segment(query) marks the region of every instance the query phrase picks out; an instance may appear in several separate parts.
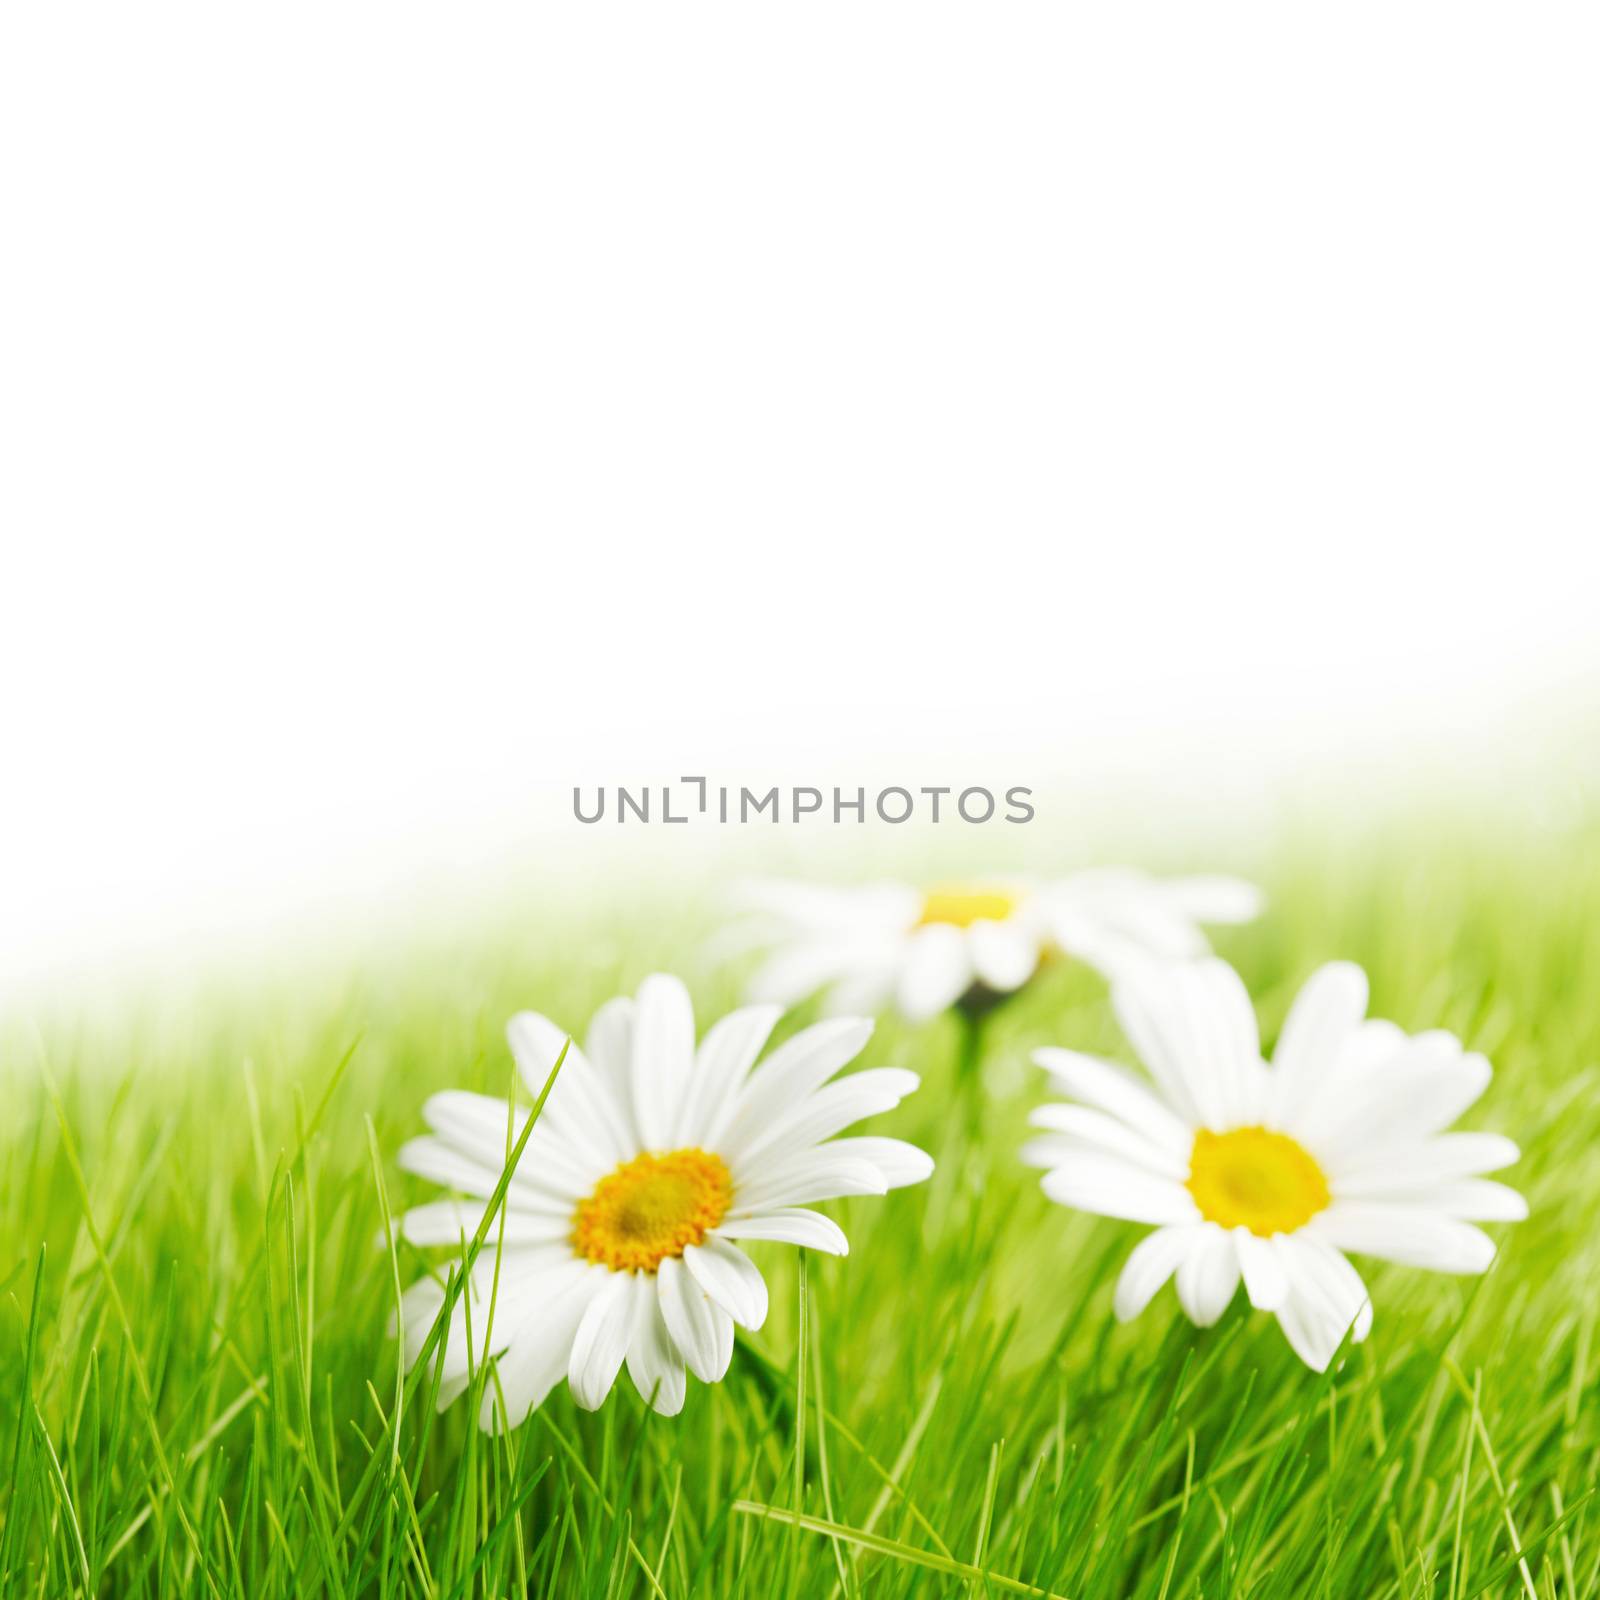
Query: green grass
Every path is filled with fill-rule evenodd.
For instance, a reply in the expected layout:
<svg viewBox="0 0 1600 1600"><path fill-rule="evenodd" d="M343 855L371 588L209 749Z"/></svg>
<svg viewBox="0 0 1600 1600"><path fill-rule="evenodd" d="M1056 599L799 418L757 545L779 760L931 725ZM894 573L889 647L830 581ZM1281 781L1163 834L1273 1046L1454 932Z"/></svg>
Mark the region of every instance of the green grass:
<svg viewBox="0 0 1600 1600"><path fill-rule="evenodd" d="M299 986L239 983L237 994L8 1028L0 1166L0 1595L556 1595L709 1597L974 1595L1347 1597L1600 1594L1599 1409L1600 881L1590 835L1500 853L1434 841L1300 852L1262 873L1274 902L1264 922L1218 941L1252 986L1269 1040L1304 974L1333 955L1359 959L1372 973L1375 1011L1411 1026L1450 1026L1496 1062L1496 1082L1467 1123L1511 1133L1526 1153L1509 1175L1534 1205L1485 1280L1448 1279L1364 1262L1378 1310L1374 1334L1323 1378L1298 1365L1272 1322L1237 1301L1219 1328L1201 1333L1181 1318L1170 1289L1130 1328L1113 1322L1110 1287L1138 1230L1052 1208L1014 1156L1040 1085L1025 1053L1047 1041L1125 1055L1096 980L1061 966L992 1018L978 1118L955 1090L956 1027L882 1023L864 1062L913 1065L924 1089L876 1127L923 1142L941 1163L930 1185L834 1207L853 1243L844 1261L760 1247L774 1311L719 1387L694 1383L680 1418L648 1415L624 1377L600 1414L577 1412L563 1388L515 1435L480 1436L465 1404L434 1416L423 1377L404 1387L387 1333L397 1266L375 1243L385 1214L426 1193L392 1164L427 1092L451 1083L504 1093L510 1068L499 1030L511 1010L532 1004L581 1029L595 1005L659 964L690 977L704 1023L734 1001L733 975L707 973L695 954L705 915L661 906L500 926Z"/></svg>

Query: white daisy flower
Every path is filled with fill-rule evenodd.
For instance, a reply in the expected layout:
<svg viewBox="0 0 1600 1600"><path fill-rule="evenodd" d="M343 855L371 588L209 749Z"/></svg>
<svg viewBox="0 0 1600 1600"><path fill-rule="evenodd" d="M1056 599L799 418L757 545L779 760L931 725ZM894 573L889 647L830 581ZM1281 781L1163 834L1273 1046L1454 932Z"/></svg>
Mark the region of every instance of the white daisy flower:
<svg viewBox="0 0 1600 1600"><path fill-rule="evenodd" d="M755 1065L782 1011L766 1005L733 1012L710 1029L697 1047L691 999L679 979L659 975L646 979L635 998L611 1000L593 1018L583 1049L571 1048L509 1185L491 1331L497 1228L492 1226L448 1331L442 1367L441 1408L461 1394L469 1382L469 1315L473 1364L498 1357L498 1382L487 1385L479 1420L484 1429L521 1423L564 1375L581 1407L599 1408L624 1362L640 1394L669 1416L685 1403L686 1368L707 1383L721 1379L731 1359L734 1324L759 1329L769 1304L764 1279L737 1242L775 1239L844 1256L849 1246L837 1224L806 1206L833 1197L882 1193L927 1178L934 1164L920 1149L894 1138L834 1136L858 1120L892 1109L919 1084L912 1072L884 1067L835 1078L871 1036L870 1021L838 1018L805 1029ZM423 1113L433 1132L402 1147L400 1166L476 1199L439 1200L413 1208L401 1221L405 1238L422 1247L473 1238L505 1165L508 1118L503 1100L455 1090L429 1098ZM525 1082L541 1091L568 1035L544 1016L523 1012L508 1024L509 1043ZM430 1276L408 1290L402 1308L408 1365L415 1362L443 1303L443 1287ZM528 1116L518 1109L513 1138Z"/></svg>
<svg viewBox="0 0 1600 1600"><path fill-rule="evenodd" d="M1364 1340L1372 1322L1371 1300L1346 1251L1449 1273L1482 1273L1496 1248L1474 1222L1520 1220L1528 1211L1518 1192L1480 1176L1518 1160L1517 1146L1499 1134L1444 1131L1484 1092L1491 1065L1443 1030L1408 1036L1390 1022L1365 1020L1368 980L1355 965L1333 962L1312 975L1295 1000L1269 1066L1262 1060L1253 1006L1239 976L1222 961L1210 960L1124 980L1112 988L1118 1019L1156 1084L1150 1087L1119 1066L1065 1049L1042 1049L1033 1058L1075 1103L1043 1105L1031 1120L1048 1132L1025 1147L1024 1160L1045 1168L1044 1193L1067 1207L1156 1226L1131 1254L1114 1293L1118 1318L1133 1319L1173 1274L1182 1309L1201 1327L1217 1322L1242 1280L1252 1306L1275 1313L1293 1349L1310 1367L1324 1371L1347 1330Z"/></svg>
<svg viewBox="0 0 1600 1600"><path fill-rule="evenodd" d="M1051 882L1000 878L921 890L901 885L833 888L786 882L751 884L742 899L749 914L731 947L763 948L772 952L750 982L750 999L790 1005L823 989L831 1012L873 1012L892 1002L911 1021L926 1020L976 990L1005 995L1025 985L1045 956L1058 951L1112 977L1148 960L1185 960L1209 953L1200 923L1240 923L1254 918L1262 901L1253 885L1228 877L1157 878L1132 869L1096 869Z"/></svg>

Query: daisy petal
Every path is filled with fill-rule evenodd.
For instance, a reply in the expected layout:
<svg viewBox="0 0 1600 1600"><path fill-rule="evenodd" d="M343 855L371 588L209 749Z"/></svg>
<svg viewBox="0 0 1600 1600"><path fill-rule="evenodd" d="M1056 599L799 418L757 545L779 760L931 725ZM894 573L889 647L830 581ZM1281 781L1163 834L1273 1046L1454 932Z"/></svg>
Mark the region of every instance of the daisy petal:
<svg viewBox="0 0 1600 1600"><path fill-rule="evenodd" d="M1371 1329L1373 1313L1370 1297L1361 1276L1340 1250L1314 1233L1307 1233L1297 1242L1303 1251L1298 1260L1311 1267L1319 1291L1331 1308L1341 1335L1350 1330L1354 1342L1364 1342Z"/></svg>
<svg viewBox="0 0 1600 1600"><path fill-rule="evenodd" d="M1331 962L1318 969L1304 982L1293 1003L1273 1053L1272 1083L1276 1121L1290 1126L1302 1106L1329 1076L1345 1044L1363 1021L1368 1001L1368 981L1362 969L1349 962Z"/></svg>
<svg viewBox="0 0 1600 1600"><path fill-rule="evenodd" d="M500 1172L490 1170L485 1164L463 1155L451 1145L436 1137L418 1136L402 1145L396 1156L397 1165L403 1170L460 1192L486 1200L493 1194L498 1184Z"/></svg>
<svg viewBox="0 0 1600 1600"><path fill-rule="evenodd" d="M731 1243L712 1237L703 1245L686 1247L683 1257L686 1267L699 1286L740 1325L752 1331L758 1331L767 1317L768 1291L761 1273L743 1252Z"/></svg>
<svg viewBox="0 0 1600 1600"><path fill-rule="evenodd" d="M541 1093L558 1058L563 1063L541 1114L541 1125L559 1132L563 1140L592 1152L601 1163L615 1164L633 1143L631 1123L625 1112L626 1102L619 1099L608 1080L593 1067L575 1043L569 1043L569 1034L540 1013L524 1012L514 1016L506 1026L507 1039L529 1093L536 1097Z"/></svg>
<svg viewBox="0 0 1600 1600"><path fill-rule="evenodd" d="M1009 993L1021 987L1032 975L1038 963L1038 941L1014 923L979 920L968 931L968 952L976 977L990 989L1000 993Z"/></svg>
<svg viewBox="0 0 1600 1600"><path fill-rule="evenodd" d="M714 1230L712 1236L739 1240L784 1242L841 1256L848 1255L848 1241L840 1228L830 1219L818 1213L803 1209L783 1208L761 1214L726 1220Z"/></svg>
<svg viewBox="0 0 1600 1600"><path fill-rule="evenodd" d="M912 938L906 950L897 988L897 998L900 1009L912 1021L926 1020L954 1003L970 987L974 975L966 941L961 930L948 924L934 924L920 930Z"/></svg>
<svg viewBox="0 0 1600 1600"><path fill-rule="evenodd" d="M1064 1166L1085 1150L1081 1143L1064 1135L1048 1134L1027 1141L1020 1147L1019 1157L1023 1164L1036 1168L1047 1169Z"/></svg>
<svg viewBox="0 0 1600 1600"><path fill-rule="evenodd" d="M1290 1283L1291 1294L1278 1312L1279 1323L1296 1354L1315 1371L1325 1371L1346 1336L1359 1343L1370 1330L1372 1315L1370 1299L1359 1275L1337 1250L1304 1229L1295 1235L1276 1238L1273 1243Z"/></svg>
<svg viewBox="0 0 1600 1600"><path fill-rule="evenodd" d="M1527 1219L1529 1209L1527 1202L1521 1194L1508 1186L1491 1180L1466 1179L1404 1196L1405 1202L1464 1221L1519 1221Z"/></svg>
<svg viewBox="0 0 1600 1600"><path fill-rule="evenodd" d="M466 1376L472 1368L504 1350L530 1318L540 1317L585 1282L592 1269L565 1250L508 1248L503 1252L504 1280L495 1284L493 1259L479 1259L466 1286L455 1300L445 1335L440 1371L444 1383ZM424 1279L410 1290L402 1303L405 1314L408 1365L416 1363L444 1294L434 1279ZM470 1347L467 1336L469 1319L473 1338Z"/></svg>
<svg viewBox="0 0 1600 1600"><path fill-rule="evenodd" d="M1046 1173L1040 1184L1047 1196L1058 1203L1099 1215L1152 1224L1191 1223L1199 1217L1192 1198L1183 1185L1143 1171L1115 1157L1086 1152L1073 1158L1069 1164Z"/></svg>
<svg viewBox="0 0 1600 1600"><path fill-rule="evenodd" d="M542 1315L529 1318L519 1326L504 1353L499 1356L492 1379L485 1388L479 1414L479 1427L488 1432L519 1426L545 1399L567 1370L576 1331L593 1298L603 1288L606 1275L601 1267L585 1270L573 1287L553 1298Z"/></svg>
<svg viewBox="0 0 1600 1600"><path fill-rule="evenodd" d="M401 1233L410 1243L422 1247L440 1245L455 1246L474 1237L483 1219L484 1207L453 1200L439 1200L410 1208L401 1219ZM492 1247L500 1238L509 1244L535 1244L554 1243L564 1239L570 1230L570 1220L562 1214L540 1215L508 1207L490 1228L486 1243Z"/></svg>
<svg viewBox="0 0 1600 1600"><path fill-rule="evenodd" d="M669 1257L661 1262L656 1275L657 1293L664 1324L690 1370L704 1382L720 1382L732 1354L732 1322L725 1312L711 1300L678 1259Z"/></svg>
<svg viewBox="0 0 1600 1600"><path fill-rule="evenodd" d="M1032 1125L1073 1138L1088 1146L1122 1158L1141 1168L1182 1182L1188 1175L1189 1163L1187 1159L1162 1150L1116 1118L1088 1107L1058 1103L1050 1103L1036 1108L1028 1118Z"/></svg>
<svg viewBox="0 0 1600 1600"><path fill-rule="evenodd" d="M633 1127L631 1087L631 1065L635 1005L631 997L622 996L611 999L601 1006L592 1019L584 1041L583 1052L597 1077L604 1082L617 1108L619 1119L625 1123L631 1142L637 1142L637 1130Z"/></svg>
<svg viewBox="0 0 1600 1600"><path fill-rule="evenodd" d="M1228 925L1248 923L1259 916L1266 899L1257 886L1245 880L1225 875L1203 874L1170 879L1160 885L1169 904L1186 917L1201 923Z"/></svg>
<svg viewBox="0 0 1600 1600"><path fill-rule="evenodd" d="M1483 1132L1447 1133L1388 1153L1366 1165L1336 1172L1333 1188L1338 1197L1364 1198L1381 1194L1407 1193L1510 1166L1520 1158L1519 1147L1502 1135Z"/></svg>
<svg viewBox="0 0 1600 1600"><path fill-rule="evenodd" d="M528 1109L517 1106L508 1119L508 1103L502 1099L453 1089L430 1096L423 1106L423 1117L451 1146L493 1171L496 1184L511 1149L528 1121ZM547 1104L540 1123L524 1149L513 1183L517 1186L539 1188L559 1197L584 1192L613 1163L606 1138L578 1137L562 1126Z"/></svg>
<svg viewBox="0 0 1600 1600"><path fill-rule="evenodd" d="M1219 1320L1237 1290L1240 1278L1239 1260L1232 1235L1213 1225L1208 1225L1197 1232L1177 1267L1176 1284L1179 1299L1186 1313L1197 1326L1209 1327Z"/></svg>
<svg viewBox="0 0 1600 1600"><path fill-rule="evenodd" d="M695 1051L694 1016L687 989L678 978L659 973L645 979L638 990L632 1054L632 1082L634 1111L640 1138L648 1149L666 1150L675 1147L678 1115L686 1095Z"/></svg>
<svg viewBox="0 0 1600 1600"><path fill-rule="evenodd" d="M626 1359L629 1375L638 1393L658 1414L672 1416L681 1412L686 1396L686 1369L678 1348L668 1332L654 1287L645 1284L644 1301Z"/></svg>
<svg viewBox="0 0 1600 1600"><path fill-rule="evenodd" d="M494 1193L501 1176L501 1156L497 1153L494 1165L466 1154L442 1138L422 1135L406 1142L396 1155L397 1164L404 1170L485 1201ZM553 1161L540 1165L541 1151L533 1150L539 1136L536 1129L509 1184L510 1203L514 1208L568 1215L574 1202L586 1191L582 1179Z"/></svg>
<svg viewBox="0 0 1600 1600"><path fill-rule="evenodd" d="M715 1143L737 1108L740 1091L782 1013L776 1005L757 1005L738 1010L714 1023L701 1042L695 1059L681 1126L681 1137L687 1142L708 1146Z"/></svg>
<svg viewBox="0 0 1600 1600"><path fill-rule="evenodd" d="M1463 1053L1458 1040L1448 1034L1418 1035L1396 1063L1391 1084L1394 1094L1385 1119L1385 1137L1395 1142L1438 1134L1451 1125L1481 1097L1492 1079L1492 1068L1482 1053Z"/></svg>
<svg viewBox="0 0 1600 1600"><path fill-rule="evenodd" d="M1312 1220L1308 1227L1327 1242L1343 1250L1447 1273L1474 1274L1485 1271L1493 1259L1496 1247L1488 1237L1469 1223L1416 1206L1340 1200Z"/></svg>
<svg viewBox="0 0 1600 1600"><path fill-rule="evenodd" d="M1116 1117L1172 1156L1187 1158L1193 1144L1193 1132L1145 1086L1120 1067L1100 1059L1064 1049L1046 1048L1035 1051L1032 1059L1048 1073L1065 1094Z"/></svg>
<svg viewBox="0 0 1600 1600"><path fill-rule="evenodd" d="M1304 1131L1333 1170L1371 1163L1379 1153L1408 1149L1440 1132L1483 1093L1493 1073L1482 1055L1464 1053L1456 1038L1440 1031L1408 1038L1396 1028L1391 1039L1368 1040L1377 1025L1365 1024L1356 1043L1347 1046L1334 1076L1307 1102L1302 1117Z"/></svg>
<svg viewBox="0 0 1600 1600"><path fill-rule="evenodd" d="M775 951L763 962L746 985L747 999L756 1004L775 1004L781 1008L797 1004L845 972L849 960L848 953L833 939L823 938L798 941Z"/></svg>
<svg viewBox="0 0 1600 1600"><path fill-rule="evenodd" d="M640 1311L635 1288L647 1292L647 1282L628 1273L612 1273L590 1301L577 1327L569 1357L568 1380L575 1402L585 1410L597 1410L609 1393L632 1342Z"/></svg>
<svg viewBox="0 0 1600 1600"><path fill-rule="evenodd" d="M735 1149L747 1142L754 1142L830 1080L864 1048L875 1026L869 1019L835 1018L808 1027L776 1049L746 1082L722 1144ZM859 1082L859 1074L846 1081Z"/></svg>
<svg viewBox="0 0 1600 1600"><path fill-rule="evenodd" d="M925 1181L934 1171L934 1163L931 1157L918 1147L900 1139L876 1136L855 1136L831 1140L821 1148L833 1154L864 1160L878 1168L891 1190Z"/></svg>
<svg viewBox="0 0 1600 1600"><path fill-rule="evenodd" d="M1325 1372L1343 1336L1316 1305L1292 1290L1276 1314L1279 1325L1293 1351L1306 1366L1319 1373Z"/></svg>
<svg viewBox="0 0 1600 1600"><path fill-rule="evenodd" d="M854 1073L817 1091L786 1116L765 1127L747 1130L742 1140L731 1135L722 1145L736 1179L776 1159L821 1143L858 1121L891 1110L919 1086L917 1075L902 1068L878 1068Z"/></svg>
<svg viewBox="0 0 1600 1600"><path fill-rule="evenodd" d="M737 1184L731 1216L738 1217L850 1195L887 1193L887 1180L877 1165L856 1157L835 1155L827 1145L802 1151L764 1169L758 1178Z"/></svg>
<svg viewBox="0 0 1600 1600"><path fill-rule="evenodd" d="M1290 1285L1280 1259L1270 1240L1261 1238L1242 1227L1234 1229L1234 1239L1246 1292L1252 1306L1263 1311L1277 1311L1284 1303L1290 1294Z"/></svg>
<svg viewBox="0 0 1600 1600"><path fill-rule="evenodd" d="M1113 1002L1121 1025L1171 1103L1193 1125L1225 1129L1258 1116L1265 1083L1253 1010L1241 980L1227 963L1209 959L1186 966L1146 968L1122 978L1113 986Z"/></svg>
<svg viewBox="0 0 1600 1600"><path fill-rule="evenodd" d="M1129 1322L1141 1313L1171 1276L1197 1237L1199 1229L1185 1226L1167 1226L1158 1228L1139 1242L1130 1255L1118 1279L1114 1299L1114 1312L1119 1321Z"/></svg>

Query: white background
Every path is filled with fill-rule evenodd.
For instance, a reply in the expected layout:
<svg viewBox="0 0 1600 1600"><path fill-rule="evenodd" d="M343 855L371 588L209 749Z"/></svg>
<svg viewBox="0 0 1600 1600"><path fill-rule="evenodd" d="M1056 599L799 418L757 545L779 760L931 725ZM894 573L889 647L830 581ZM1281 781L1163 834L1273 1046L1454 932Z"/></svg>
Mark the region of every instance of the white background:
<svg viewBox="0 0 1600 1600"><path fill-rule="evenodd" d="M1440 772L1467 786L1514 766L1524 747L1581 738L1593 697L1600 349L1600 40L1591 6L877 5L344 6L8 6L0 16L0 696L0 972L50 972L182 934L215 937L541 848L580 850L569 786L698 773L799 781L874 771L1216 802Z"/></svg>

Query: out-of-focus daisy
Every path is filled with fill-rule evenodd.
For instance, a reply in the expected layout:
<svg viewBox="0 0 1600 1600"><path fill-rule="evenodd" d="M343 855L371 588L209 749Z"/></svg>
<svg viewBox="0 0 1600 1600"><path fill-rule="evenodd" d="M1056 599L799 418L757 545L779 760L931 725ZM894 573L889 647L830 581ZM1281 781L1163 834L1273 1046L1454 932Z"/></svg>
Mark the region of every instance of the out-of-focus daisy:
<svg viewBox="0 0 1600 1600"><path fill-rule="evenodd" d="M1002 877L923 890L897 884L834 888L786 882L752 883L741 898L747 915L728 945L771 952L750 982L750 999L789 1005L823 989L831 1012L870 1012L892 1003L911 1020L924 1020L970 995L1001 996L1023 987L1046 955L1058 951L1112 977L1150 959L1183 961L1209 952L1200 924L1247 922L1258 913L1262 899L1252 884L1217 876L1161 879L1130 869L1095 869L1048 883Z"/></svg>
<svg viewBox="0 0 1600 1600"><path fill-rule="evenodd" d="M807 1028L757 1062L781 1013L774 1005L737 1011L717 1022L697 1045L690 996L677 978L654 975L630 998L613 999L595 1015L582 1050L571 1048L508 1187L502 1235L493 1224L448 1331L442 1366L441 1407L468 1387L471 1360L498 1357L497 1379L484 1392L481 1426L518 1425L565 1376L579 1405L594 1410L604 1401L624 1361L639 1393L668 1415L684 1405L687 1369L707 1383L721 1379L731 1359L734 1324L759 1329L768 1310L765 1280L737 1242L774 1239L842 1255L849 1246L840 1228L808 1205L840 1196L877 1194L927 1178L933 1163L919 1148L889 1137L836 1137L850 1124L892 1108L919 1083L909 1070L881 1068L835 1077L868 1041L870 1021L838 1018ZM423 1113L433 1132L402 1147L400 1165L475 1199L433 1201L410 1210L401 1221L405 1236L417 1245L455 1245L474 1236L504 1168L509 1125L504 1101L454 1090L429 1098ZM544 1016L523 1012L507 1026L510 1046L526 1083L540 1091L568 1035ZM408 1290L402 1307L408 1363L415 1361L443 1303L443 1287L430 1276Z"/></svg>
<svg viewBox="0 0 1600 1600"><path fill-rule="evenodd" d="M1449 1273L1482 1273L1496 1248L1474 1222L1522 1219L1527 1207L1518 1192L1480 1176L1516 1161L1518 1148L1500 1134L1445 1131L1481 1094L1492 1077L1489 1063L1443 1030L1408 1036L1391 1023L1366 1019L1367 981L1359 967L1335 962L1312 974L1294 1002L1269 1066L1262 1060L1254 1011L1241 979L1222 961L1210 960L1118 982L1112 992L1119 1020L1154 1081L1154 1088L1109 1062L1061 1049L1040 1049L1034 1059L1075 1103L1043 1105L1031 1119L1047 1132L1027 1145L1023 1158L1046 1169L1044 1192L1065 1206L1156 1226L1133 1251L1116 1286L1115 1310L1123 1321L1136 1316L1174 1273L1179 1301L1195 1324L1215 1324L1243 1280L1251 1305L1275 1313L1293 1349L1309 1366L1324 1371L1346 1332L1364 1340L1373 1319L1367 1292L1346 1251Z"/></svg>

